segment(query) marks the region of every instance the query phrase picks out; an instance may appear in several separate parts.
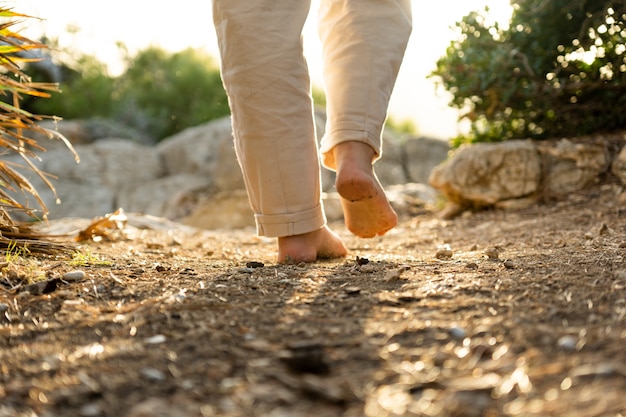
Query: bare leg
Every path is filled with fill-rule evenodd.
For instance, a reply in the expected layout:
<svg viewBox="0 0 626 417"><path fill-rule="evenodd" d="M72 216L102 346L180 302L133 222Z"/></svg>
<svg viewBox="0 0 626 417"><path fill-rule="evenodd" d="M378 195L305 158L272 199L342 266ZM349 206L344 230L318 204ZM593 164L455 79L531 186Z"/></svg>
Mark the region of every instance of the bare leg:
<svg viewBox="0 0 626 417"><path fill-rule="evenodd" d="M345 224L350 231L361 238L369 238L384 234L397 225L397 216L389 203L382 187L375 174L372 163L376 155L374 150L366 143L354 141L339 143L332 150L336 166L336 188L341 197L341 202L344 213Z"/></svg>
<svg viewBox="0 0 626 417"><path fill-rule="evenodd" d="M278 239L278 262L282 263L289 262L313 262L319 259L329 259L343 257L347 255L348 251L338 236L331 231L328 227L325 226L315 231L299 235L280 237Z"/></svg>

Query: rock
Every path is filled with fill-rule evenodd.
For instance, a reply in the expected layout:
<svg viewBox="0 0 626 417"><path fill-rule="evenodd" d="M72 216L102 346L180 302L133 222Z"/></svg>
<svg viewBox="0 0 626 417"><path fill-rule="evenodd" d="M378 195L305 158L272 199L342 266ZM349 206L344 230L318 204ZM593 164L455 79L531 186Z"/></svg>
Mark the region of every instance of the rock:
<svg viewBox="0 0 626 417"><path fill-rule="evenodd" d="M62 135L73 145L85 145L93 143L101 139L112 138L117 138L145 144L150 142L149 138L144 138L136 131L111 119L97 118L83 119L61 120L57 121L49 120L45 120L39 123L39 126L52 132L57 132ZM65 147L62 141L42 134L33 132L27 136L38 141L45 149L49 150Z"/></svg>
<svg viewBox="0 0 626 417"><path fill-rule="evenodd" d="M76 180L56 181L52 181L60 201L57 203L53 192L42 183L34 179L35 186L38 191L40 196L45 203L49 211L48 218L53 219L68 217L90 218L109 213L115 210L114 203L116 194L114 190L103 185L95 185ZM31 203L29 203L32 208L36 206L32 201L32 197L30 197ZM20 216L24 220L29 220L24 216Z"/></svg>
<svg viewBox="0 0 626 417"><path fill-rule="evenodd" d="M89 403L87 404L86 404L81 407L79 412L81 417L95 417L102 416L103 412L102 408L99 404L95 403Z"/></svg>
<svg viewBox="0 0 626 417"><path fill-rule="evenodd" d="M65 217L84 217L89 218L111 212L115 209L118 190L143 186L147 181L162 175L163 171L158 156L153 148L123 139L101 140L91 145L77 145L75 148L80 157L80 162L76 163L71 152L65 148L57 148L39 155L40 160L34 163L41 171L56 177L58 179L50 179L58 197L58 204L54 192L32 171L23 171L23 175L31 182L48 208L50 219ZM13 194L17 201L26 202L32 207L36 207L31 197L18 193Z"/></svg>
<svg viewBox="0 0 626 417"><path fill-rule="evenodd" d="M255 227L254 216L248 199L247 194L243 189L231 192L224 192L209 196L205 196L204 200L198 203L191 212L180 220L185 225L206 229L229 229L249 227Z"/></svg>
<svg viewBox="0 0 626 417"><path fill-rule="evenodd" d="M436 189L440 191L452 202L460 205L473 207L490 206L500 201L526 197L538 191L541 181L541 160L533 142L524 140L516 140L493 144L480 143L469 146L463 146L453 153L451 157L433 170L428 182Z"/></svg>
<svg viewBox="0 0 626 417"><path fill-rule="evenodd" d="M186 404L178 404L167 400L163 398L158 398L154 397L142 401L134 405L125 415L127 417L189 417L192 415L186 409Z"/></svg>
<svg viewBox="0 0 626 417"><path fill-rule="evenodd" d="M128 211L136 212L176 220L180 220L193 213L203 195L209 193L210 187L206 177L189 174L177 174L153 179L142 184L135 184L131 187L125 187L119 190L117 197L118 205Z"/></svg>
<svg viewBox="0 0 626 417"><path fill-rule="evenodd" d="M610 163L607 143L575 143L567 139L563 139L556 142L544 142L538 143L537 147L542 157L543 165L546 169L542 183L542 190L544 194L558 196L577 191L598 180L600 174L607 171Z"/></svg>
<svg viewBox="0 0 626 417"><path fill-rule="evenodd" d="M624 146L617 155L613 161L611 167L611 172L617 177L618 177L623 184L626 184L626 146Z"/></svg>
<svg viewBox="0 0 626 417"><path fill-rule="evenodd" d="M450 335L453 339L462 340L466 338L467 336L467 332L464 328L457 326L452 326L449 331Z"/></svg>
<svg viewBox="0 0 626 417"><path fill-rule="evenodd" d="M440 193L433 188L426 184L420 183L410 183L398 184L386 187L386 194L392 206L396 212L410 214L412 209L419 206L434 206L436 203Z"/></svg>
<svg viewBox="0 0 626 417"><path fill-rule="evenodd" d="M82 281L86 276L85 272L81 270L75 270L67 272L61 277L61 281L72 282Z"/></svg>
<svg viewBox="0 0 626 417"><path fill-rule="evenodd" d="M377 175L382 185L386 187L395 184L402 184L407 183L408 179L405 173L404 164L405 156L403 147L399 140L390 132L386 130L383 134L382 142L383 144L383 152L381 158L376 162L375 167Z"/></svg>
<svg viewBox="0 0 626 417"><path fill-rule="evenodd" d="M156 151L154 147L143 145L122 139L106 139L97 142L88 148L98 160L102 161L103 168L98 182L102 183L115 189L131 186L142 185L151 180L165 175L165 171L161 163L160 156ZM79 155L83 155L87 150L81 146Z"/></svg>
<svg viewBox="0 0 626 417"><path fill-rule="evenodd" d="M445 140L421 137L410 139L404 144L405 162L408 175L408 181L415 183L427 184L432 170L438 165L447 159L451 148Z"/></svg>
<svg viewBox="0 0 626 417"><path fill-rule="evenodd" d="M523 140L516 140L499 143L482 143L463 146L455 151L449 159L435 168L429 179L430 184L444 194L449 201L448 207L443 211L443 217L454 217L468 208L492 206L504 209L513 209L526 207L535 203L542 198L563 196L582 189L598 181L611 168L614 174L621 178L623 168L626 174L626 152L619 154L611 166L611 154L610 150L623 143L623 135L603 136L541 141Z"/></svg>
<svg viewBox="0 0 626 417"><path fill-rule="evenodd" d="M183 131L164 140L157 145L156 149L163 161L167 175L175 175L184 174L197 176L205 179L206 183L214 188L215 192L239 190L244 188L243 178L237 161L233 143L232 130L230 116L209 122L205 124L183 130Z"/></svg>
<svg viewBox="0 0 626 417"><path fill-rule="evenodd" d="M557 344L558 348L564 351L572 352L576 350L578 341L576 337L570 335L566 335L561 337L557 340Z"/></svg>

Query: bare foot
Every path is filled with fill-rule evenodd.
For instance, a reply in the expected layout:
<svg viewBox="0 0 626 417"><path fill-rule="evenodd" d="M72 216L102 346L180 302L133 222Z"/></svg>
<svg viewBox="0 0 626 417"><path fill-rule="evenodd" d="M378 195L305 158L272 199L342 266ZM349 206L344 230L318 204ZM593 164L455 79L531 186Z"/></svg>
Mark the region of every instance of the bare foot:
<svg viewBox="0 0 626 417"><path fill-rule="evenodd" d="M374 172L372 162L375 152L369 145L360 142L350 141L338 145L333 149L337 173L335 186L340 196L346 225L349 230L356 235L363 238L369 238L384 234L389 230L396 226L398 220L395 212L388 201L383 189Z"/></svg>
<svg viewBox="0 0 626 417"><path fill-rule="evenodd" d="M347 255L348 251L344 244L336 234L331 231L328 227L324 227L315 231L299 235L280 237L278 239L278 263L295 262L313 262L319 259L329 259L343 257Z"/></svg>

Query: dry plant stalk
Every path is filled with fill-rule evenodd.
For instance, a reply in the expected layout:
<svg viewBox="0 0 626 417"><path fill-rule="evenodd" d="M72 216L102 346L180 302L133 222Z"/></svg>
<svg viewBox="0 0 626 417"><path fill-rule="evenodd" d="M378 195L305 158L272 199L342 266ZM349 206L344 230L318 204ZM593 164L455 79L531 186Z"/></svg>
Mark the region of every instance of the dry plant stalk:
<svg viewBox="0 0 626 417"><path fill-rule="evenodd" d="M18 169L25 168L37 174L51 190L55 192L49 176L36 167L32 159L39 159L34 152L46 150L37 141L28 137L27 133L39 133L50 139L61 139L79 162L79 158L69 141L59 133L41 127L36 123L46 118L57 119L52 116L37 115L20 108L20 100L25 95L47 98L51 91L58 91L58 84L33 82L23 70L21 65L38 60L29 56L28 52L37 49L46 49L46 45L27 38L12 30L16 24L33 17L18 13L9 8L0 7L0 95L0 149L0 156L12 152L21 156L25 164L14 164L0 160L0 251L4 248L6 243L12 241L29 248L29 251L53 252L57 245L62 252L66 246L48 242L39 248L46 236L35 234L29 226L12 220L11 213L17 211L33 215L35 209L17 201L10 193L18 191L30 194L37 202L45 218L48 212L47 207L32 184Z"/></svg>

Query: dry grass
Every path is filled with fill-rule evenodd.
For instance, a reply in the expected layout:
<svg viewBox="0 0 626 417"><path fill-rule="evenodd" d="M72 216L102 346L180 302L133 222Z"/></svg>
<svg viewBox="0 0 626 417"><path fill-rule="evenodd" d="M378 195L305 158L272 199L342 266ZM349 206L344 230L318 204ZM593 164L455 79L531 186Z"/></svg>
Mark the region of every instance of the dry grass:
<svg viewBox="0 0 626 417"><path fill-rule="evenodd" d="M32 195L37 202L44 218L48 211L37 191L22 172L27 169L41 177L47 186L54 192L54 187L48 175L38 169L33 162L37 157L36 151L45 151L44 147L35 140L30 138L28 134L37 133L43 134L50 139L61 139L79 160L70 143L60 133L42 128L37 122L45 118L55 117L33 114L19 107L21 100L25 95L39 97L49 97L49 91L59 91L56 84L33 82L23 69L24 65L37 59L30 56L29 51L46 48L45 44L24 37L17 31L13 31L16 25L34 17L24 15L16 12L9 8L0 7L0 99L0 139L1 155L16 153L22 157L24 164L14 164L0 160L0 251L6 252L8 247L26 247L30 253L54 253L67 250L67 246L48 240L48 236L38 235L28 226L14 221L11 216L14 212L25 212L32 215L36 209L18 202L12 195L18 191Z"/></svg>

